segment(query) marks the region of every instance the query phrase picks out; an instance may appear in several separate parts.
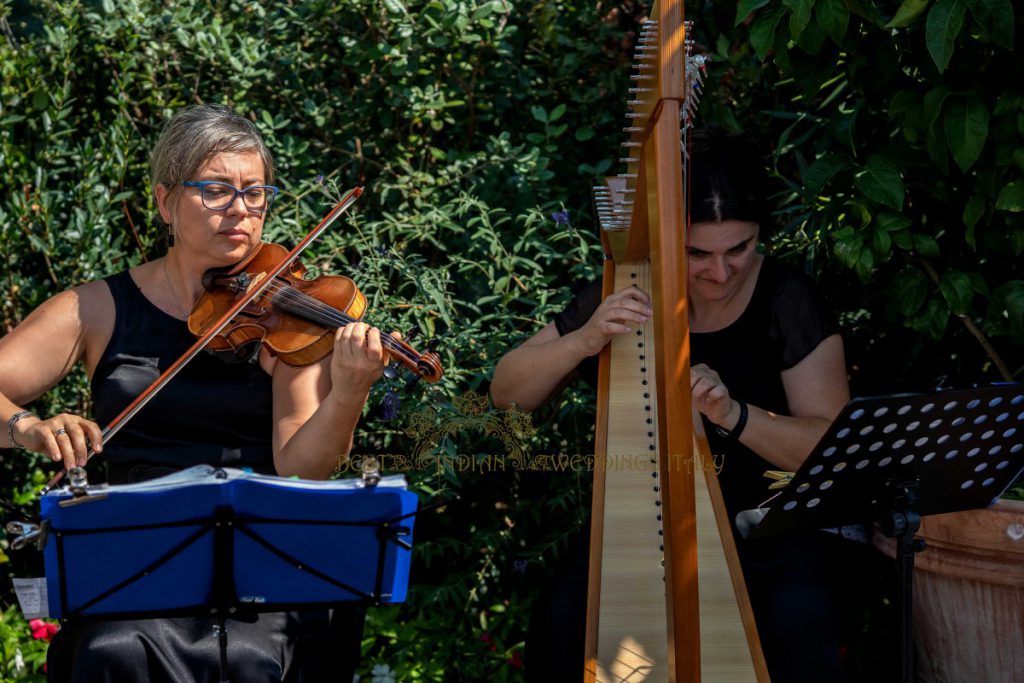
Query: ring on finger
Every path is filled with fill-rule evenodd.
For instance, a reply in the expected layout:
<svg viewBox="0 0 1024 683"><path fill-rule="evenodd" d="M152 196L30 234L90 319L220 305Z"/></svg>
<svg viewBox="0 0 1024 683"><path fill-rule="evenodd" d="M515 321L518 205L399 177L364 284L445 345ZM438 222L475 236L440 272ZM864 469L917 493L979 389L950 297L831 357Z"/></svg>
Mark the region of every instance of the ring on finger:
<svg viewBox="0 0 1024 683"><path fill-rule="evenodd" d="M54 436L58 436L67 434L67 430L63 428L61 428L54 432Z"/></svg>

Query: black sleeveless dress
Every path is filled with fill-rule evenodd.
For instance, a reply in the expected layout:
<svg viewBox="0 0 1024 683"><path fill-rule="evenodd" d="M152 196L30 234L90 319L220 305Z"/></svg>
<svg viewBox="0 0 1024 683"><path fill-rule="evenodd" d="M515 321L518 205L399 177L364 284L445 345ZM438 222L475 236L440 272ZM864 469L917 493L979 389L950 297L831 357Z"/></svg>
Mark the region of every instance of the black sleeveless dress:
<svg viewBox="0 0 1024 683"><path fill-rule="evenodd" d="M120 484L149 479L198 464L249 468L273 474L271 379L256 362L228 362L205 352L195 358L103 448L111 483ZM48 650L48 680L65 682L166 681L220 681L219 620L202 618L164 618L65 624ZM343 610L312 610L299 613L268 613L226 621L228 678L233 681L350 681L358 660L363 617L362 609ZM185 323L163 312L145 297L127 271L106 279L115 303L115 323L112 336L96 368L91 384L96 423L107 424L195 342Z"/></svg>

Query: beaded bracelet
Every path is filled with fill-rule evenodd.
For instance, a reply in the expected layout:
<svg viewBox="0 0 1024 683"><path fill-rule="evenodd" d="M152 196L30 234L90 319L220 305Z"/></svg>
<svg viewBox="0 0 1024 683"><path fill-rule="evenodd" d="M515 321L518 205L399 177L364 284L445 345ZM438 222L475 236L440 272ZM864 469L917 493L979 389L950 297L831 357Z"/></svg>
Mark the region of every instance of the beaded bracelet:
<svg viewBox="0 0 1024 683"><path fill-rule="evenodd" d="M14 428L16 423L21 419L25 417L35 417L36 419L40 419L36 414L30 411L19 411L12 415L7 422L7 433L12 447L22 448L22 446L15 441L14 434Z"/></svg>

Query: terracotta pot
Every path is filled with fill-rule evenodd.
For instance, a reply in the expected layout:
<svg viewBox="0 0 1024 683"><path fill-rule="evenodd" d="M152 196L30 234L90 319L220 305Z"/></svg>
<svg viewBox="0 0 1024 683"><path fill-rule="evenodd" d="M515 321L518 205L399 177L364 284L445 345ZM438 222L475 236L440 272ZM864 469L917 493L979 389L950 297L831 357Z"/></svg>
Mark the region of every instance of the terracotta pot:
<svg viewBox="0 0 1024 683"><path fill-rule="evenodd" d="M1001 501L991 508L923 518L918 537L926 540L928 549L916 555L914 579L914 628L917 681L925 683L1019 683L1024 680L1024 501ZM891 558L895 553L895 542L876 533L875 544Z"/></svg>

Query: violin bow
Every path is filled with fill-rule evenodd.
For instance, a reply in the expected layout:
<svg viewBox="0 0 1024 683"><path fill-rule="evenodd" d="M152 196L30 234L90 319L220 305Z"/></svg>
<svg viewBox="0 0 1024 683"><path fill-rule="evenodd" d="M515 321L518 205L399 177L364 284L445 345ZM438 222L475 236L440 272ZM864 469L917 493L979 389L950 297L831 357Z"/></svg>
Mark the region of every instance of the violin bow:
<svg viewBox="0 0 1024 683"><path fill-rule="evenodd" d="M102 430L102 444L105 444L196 356L207 346L209 342L227 326L240 311L264 293L298 256L350 208L363 192L363 187L355 187L347 192L315 228L308 233L281 261L278 266L257 284L253 286L202 336L158 378L144 390ZM60 470L39 492L44 495L52 490L63 478L66 470ZM91 458L95 451L91 446L86 457Z"/></svg>

